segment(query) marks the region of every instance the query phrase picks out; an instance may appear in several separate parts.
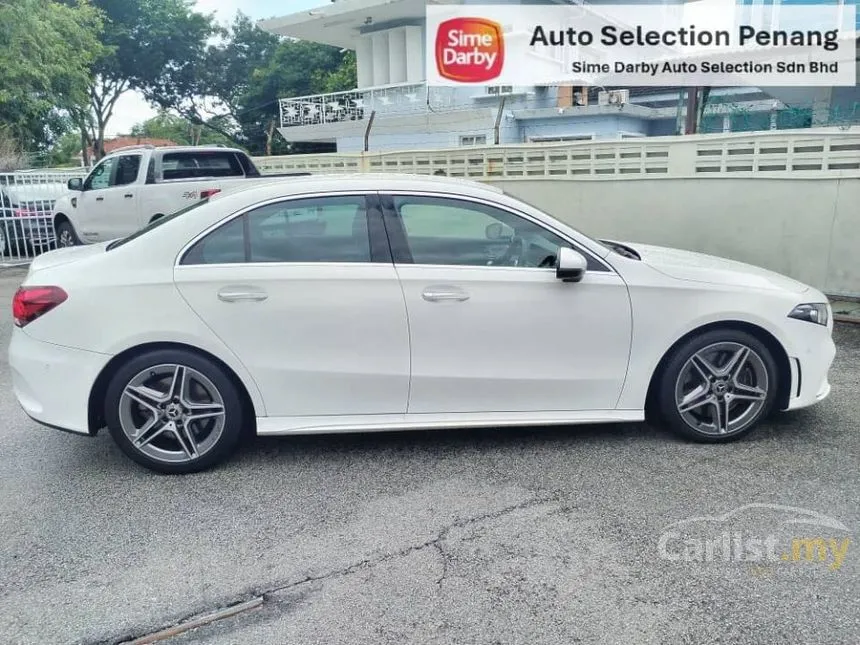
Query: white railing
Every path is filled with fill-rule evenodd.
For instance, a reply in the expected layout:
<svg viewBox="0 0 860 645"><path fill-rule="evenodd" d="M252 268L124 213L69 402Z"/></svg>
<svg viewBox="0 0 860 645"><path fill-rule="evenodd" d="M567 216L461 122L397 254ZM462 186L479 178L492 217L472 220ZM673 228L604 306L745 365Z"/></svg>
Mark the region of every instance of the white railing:
<svg viewBox="0 0 860 645"><path fill-rule="evenodd" d="M359 153L336 153L254 158L262 173L307 172L315 174L337 174L367 172L392 172L430 175L441 171L450 176L480 180L507 179L632 179L636 178L738 176L793 176L802 177L832 176L836 172L860 177L860 129L821 128L812 129L644 138L620 140L519 144L457 148Z"/></svg>
<svg viewBox="0 0 860 645"><path fill-rule="evenodd" d="M280 101L280 115L282 127L305 125L314 125L367 119L372 111L391 114L405 114L429 110L428 106L433 109L452 106L452 93L449 88L429 88L424 82L415 84L400 84L339 92L282 99Z"/></svg>

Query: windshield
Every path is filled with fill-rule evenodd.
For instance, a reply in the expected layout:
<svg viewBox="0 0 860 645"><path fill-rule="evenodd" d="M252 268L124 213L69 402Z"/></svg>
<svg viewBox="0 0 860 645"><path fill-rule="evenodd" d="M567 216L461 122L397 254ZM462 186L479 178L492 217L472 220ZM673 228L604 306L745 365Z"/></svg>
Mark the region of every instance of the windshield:
<svg viewBox="0 0 860 645"><path fill-rule="evenodd" d="M164 216L149 223L147 226L124 238L115 240L106 247L107 251L115 249L144 235L154 229L209 202L209 198L205 198L170 215Z"/></svg>

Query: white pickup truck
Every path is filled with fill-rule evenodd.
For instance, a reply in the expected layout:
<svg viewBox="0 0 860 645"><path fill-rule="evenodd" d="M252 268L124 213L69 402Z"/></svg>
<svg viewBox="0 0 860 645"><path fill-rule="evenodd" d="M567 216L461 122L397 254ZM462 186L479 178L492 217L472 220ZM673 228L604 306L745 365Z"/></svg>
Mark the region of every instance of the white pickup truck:
<svg viewBox="0 0 860 645"><path fill-rule="evenodd" d="M280 177L294 176L309 173L291 173L279 175L261 175L249 156L241 150L222 147L157 147L143 145L118 149L102 159L84 179L76 178L68 182L69 192L55 202L52 214L57 245L63 247L101 242L127 236L159 218L180 210L191 204L219 193L246 186L249 182L267 182Z"/></svg>

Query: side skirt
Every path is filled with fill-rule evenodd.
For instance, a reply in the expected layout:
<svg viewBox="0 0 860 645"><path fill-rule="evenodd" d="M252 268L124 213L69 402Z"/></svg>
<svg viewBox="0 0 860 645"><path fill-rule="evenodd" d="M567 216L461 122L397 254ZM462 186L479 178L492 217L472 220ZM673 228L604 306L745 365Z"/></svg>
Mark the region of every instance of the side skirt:
<svg viewBox="0 0 860 645"><path fill-rule="evenodd" d="M590 410L580 411L524 413L520 412L428 414L297 417L257 417L257 434L261 436L300 434L316 434L438 429L447 428L464 428L534 426L640 422L645 419L644 410Z"/></svg>

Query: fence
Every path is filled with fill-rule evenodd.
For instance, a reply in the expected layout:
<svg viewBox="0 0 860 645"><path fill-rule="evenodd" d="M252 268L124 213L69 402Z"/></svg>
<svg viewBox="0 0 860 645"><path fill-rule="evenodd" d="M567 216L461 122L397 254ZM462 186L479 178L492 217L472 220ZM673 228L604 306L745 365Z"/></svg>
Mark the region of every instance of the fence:
<svg viewBox="0 0 860 645"><path fill-rule="evenodd" d="M333 153L254 158L261 172L304 172L334 174L373 172L390 172L432 175L441 171L446 175L483 181L503 179L573 179L606 180L666 177L670 178L713 176L789 176L801 178L832 176L835 171L860 171L860 128L830 128L643 138L619 140L521 144L391 152Z"/></svg>
<svg viewBox="0 0 860 645"><path fill-rule="evenodd" d="M33 256L57 246L53 223L51 216L54 202L67 191L66 185L69 178L82 176L82 169L72 171L62 170L28 171L0 174L0 263L13 263L26 260Z"/></svg>

